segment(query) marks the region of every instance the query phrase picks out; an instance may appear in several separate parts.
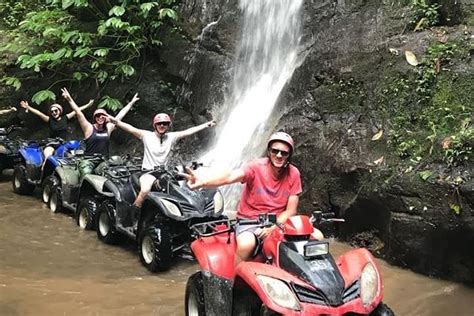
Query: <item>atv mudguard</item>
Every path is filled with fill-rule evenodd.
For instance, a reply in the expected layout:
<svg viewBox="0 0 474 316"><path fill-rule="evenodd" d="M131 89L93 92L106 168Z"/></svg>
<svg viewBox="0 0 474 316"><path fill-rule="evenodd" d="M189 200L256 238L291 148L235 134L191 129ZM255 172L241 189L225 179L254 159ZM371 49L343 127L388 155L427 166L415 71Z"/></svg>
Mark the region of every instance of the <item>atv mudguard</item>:
<svg viewBox="0 0 474 316"><path fill-rule="evenodd" d="M236 244L234 234L223 233L216 235L198 239L191 244L191 248L203 271L207 271L219 277L231 280L234 278L235 273L234 262L234 258L236 250Z"/></svg>
<svg viewBox="0 0 474 316"><path fill-rule="evenodd" d="M59 167L55 168L55 172L57 173L61 180L62 185L66 185L75 186L79 185L80 181L79 172L75 166L69 165L64 165ZM51 163L50 167L54 167L53 166L51 161L58 161L54 158L50 160L53 157L49 157L47 161L47 163Z"/></svg>
<svg viewBox="0 0 474 316"><path fill-rule="evenodd" d="M336 262L342 276L345 282L346 286L354 282L359 279L362 271L365 266L370 263L374 266L377 272L377 278L378 284L377 293L373 301L370 305L371 306L371 310L377 307L378 304L382 301L383 297L383 289L381 276L379 267L375 260L373 256L367 249L363 248L357 248L349 251L343 255L338 258Z"/></svg>
<svg viewBox="0 0 474 316"><path fill-rule="evenodd" d="M76 140L69 140L71 141L67 141L59 146L55 151L55 156L60 158L64 157L64 156L66 153L80 148L80 141Z"/></svg>
<svg viewBox="0 0 474 316"><path fill-rule="evenodd" d="M21 156L24 160L27 165L33 165L31 166L41 167L42 164L44 159L43 152L41 148L39 146L35 145L28 145L30 146L23 147L19 149L19 152Z"/></svg>
<svg viewBox="0 0 474 316"><path fill-rule="evenodd" d="M105 196L110 197L114 197L114 194L117 197L114 193L114 191L110 192L111 190L104 191L104 185L108 180L108 179L102 176L90 174L86 174L82 180L82 181L79 192L79 197L82 196L82 192L87 188L91 188L98 193ZM77 172L78 177L79 176L79 172Z"/></svg>

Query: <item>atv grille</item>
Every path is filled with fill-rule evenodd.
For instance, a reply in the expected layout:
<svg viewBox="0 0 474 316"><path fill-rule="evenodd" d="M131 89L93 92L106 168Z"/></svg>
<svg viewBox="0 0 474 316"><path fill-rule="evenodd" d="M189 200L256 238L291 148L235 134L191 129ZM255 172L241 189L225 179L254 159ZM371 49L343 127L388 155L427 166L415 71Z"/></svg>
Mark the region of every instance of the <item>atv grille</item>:
<svg viewBox="0 0 474 316"><path fill-rule="evenodd" d="M211 200L205 205L204 212L213 212L214 210L214 202L215 201Z"/></svg>
<svg viewBox="0 0 474 316"><path fill-rule="evenodd" d="M294 290L297 295L299 300L302 302L313 303L311 304L327 305L324 293L318 289L315 290L304 287L301 286L296 284L292 284Z"/></svg>
<svg viewBox="0 0 474 316"><path fill-rule="evenodd" d="M192 212L196 211L195 210L194 206L190 204L181 202L180 205L182 209L183 213Z"/></svg>
<svg viewBox="0 0 474 316"><path fill-rule="evenodd" d="M360 291L360 285L359 280L354 281L350 286L345 289L344 288L343 297L343 302L345 303L355 299L359 297Z"/></svg>
<svg viewBox="0 0 474 316"><path fill-rule="evenodd" d="M297 296L300 301L313 304L326 305L332 305L328 301L325 294L319 289L315 289L315 290L304 287L293 283L292 286ZM359 290L360 286L359 285L359 281L355 281L355 282L345 289L342 294L342 303L346 303L359 297Z"/></svg>

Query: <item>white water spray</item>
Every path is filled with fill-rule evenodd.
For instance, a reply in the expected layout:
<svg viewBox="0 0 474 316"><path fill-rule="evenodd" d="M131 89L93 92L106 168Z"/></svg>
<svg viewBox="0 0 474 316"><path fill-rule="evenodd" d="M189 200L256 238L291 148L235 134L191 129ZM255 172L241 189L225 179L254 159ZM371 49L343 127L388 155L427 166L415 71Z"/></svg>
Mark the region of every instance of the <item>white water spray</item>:
<svg viewBox="0 0 474 316"><path fill-rule="evenodd" d="M263 144L271 131L266 131L266 123L271 115L280 93L286 83L291 77L298 64L298 52L300 36L300 13L303 0L240 0L240 8L243 13L243 23L241 37L237 50L232 88L232 93L226 97L226 103L222 109L222 113L227 113L219 122L218 139L213 149L201 159L205 164L211 165L217 169L237 167L244 162L259 155L264 148ZM239 188L232 186L223 189L228 210L233 208Z"/></svg>

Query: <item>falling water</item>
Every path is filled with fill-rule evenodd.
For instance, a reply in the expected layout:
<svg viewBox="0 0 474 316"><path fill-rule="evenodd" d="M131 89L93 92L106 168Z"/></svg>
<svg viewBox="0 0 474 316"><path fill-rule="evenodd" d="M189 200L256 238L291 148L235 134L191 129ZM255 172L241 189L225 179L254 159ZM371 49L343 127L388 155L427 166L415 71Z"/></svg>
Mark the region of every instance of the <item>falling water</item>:
<svg viewBox="0 0 474 316"><path fill-rule="evenodd" d="M227 115L219 120L224 123L219 131L219 137L215 146L202 160L219 169L239 166L241 163L257 156L262 152L262 144L271 131L267 131L266 123L271 116L273 108L285 84L289 80L300 61L298 57L302 0L240 0L240 8L243 13L243 23L240 41L237 48L234 74L232 86L232 93L226 97L226 102L222 112ZM224 189L228 209L232 209L235 204L229 208L229 201L234 200L240 188L233 186Z"/></svg>

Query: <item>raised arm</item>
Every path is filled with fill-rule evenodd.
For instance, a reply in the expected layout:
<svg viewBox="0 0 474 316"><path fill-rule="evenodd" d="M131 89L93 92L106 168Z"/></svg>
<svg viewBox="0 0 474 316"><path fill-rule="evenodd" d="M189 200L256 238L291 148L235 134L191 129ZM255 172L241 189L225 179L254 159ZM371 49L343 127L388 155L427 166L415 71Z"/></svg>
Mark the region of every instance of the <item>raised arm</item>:
<svg viewBox="0 0 474 316"><path fill-rule="evenodd" d="M79 124L80 125L83 132L84 136L86 139L92 135L93 131L93 125L89 122L88 122L80 108L75 102L66 88L62 88L61 91L62 91L62 95L69 103L71 107L74 111L76 113Z"/></svg>
<svg viewBox="0 0 474 316"><path fill-rule="evenodd" d="M94 100L92 98L88 103L78 108L82 111L81 112L88 108L93 104ZM76 116L76 112L74 111L69 112L67 115L66 115L69 120L75 117Z"/></svg>
<svg viewBox="0 0 474 316"><path fill-rule="evenodd" d="M216 125L216 121L214 120L213 120L194 127L192 127L183 131L176 132L176 135L178 139L192 135L207 128L208 128L212 127Z"/></svg>
<svg viewBox="0 0 474 316"><path fill-rule="evenodd" d="M187 182L188 186L192 189L197 189L205 187L217 187L223 185L230 184L243 181L245 174L243 169L239 168L213 175L206 178L198 176L194 171L187 167L187 174L181 174L188 180Z"/></svg>
<svg viewBox="0 0 474 316"><path fill-rule="evenodd" d="M0 111L0 115L5 114L12 112L16 112L18 110L14 107L9 108L11 109L1 110Z"/></svg>
<svg viewBox="0 0 474 316"><path fill-rule="evenodd" d="M129 111L135 103L139 100L138 95L138 93L136 93L133 97L131 101L123 108L120 111L115 117L116 120L121 121ZM115 129L115 124L110 121L110 124L107 124L108 135L109 134L110 136L111 132Z"/></svg>
<svg viewBox="0 0 474 316"><path fill-rule="evenodd" d="M40 111L30 106L27 101L20 101L20 106L25 109L25 112L30 112L36 115L42 120L47 123L48 121L49 123L49 116L46 115Z"/></svg>
<svg viewBox="0 0 474 316"><path fill-rule="evenodd" d="M139 129L129 124L116 119L115 117L108 115L109 122L115 126L116 126L127 132L140 139L142 138L145 131L146 130Z"/></svg>

